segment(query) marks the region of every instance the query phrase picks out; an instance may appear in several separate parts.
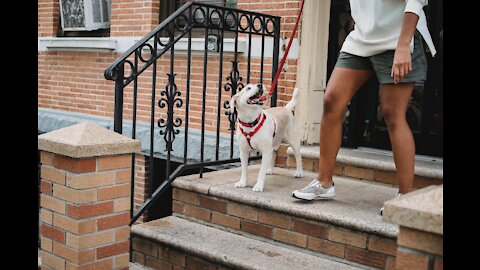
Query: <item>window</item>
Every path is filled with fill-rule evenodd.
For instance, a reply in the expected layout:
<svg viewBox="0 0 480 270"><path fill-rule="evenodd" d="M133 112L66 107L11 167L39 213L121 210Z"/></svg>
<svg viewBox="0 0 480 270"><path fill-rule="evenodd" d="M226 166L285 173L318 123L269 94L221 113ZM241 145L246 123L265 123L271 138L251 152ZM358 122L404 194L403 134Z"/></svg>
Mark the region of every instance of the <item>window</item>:
<svg viewBox="0 0 480 270"><path fill-rule="evenodd" d="M111 0L60 0L60 5L61 25L58 30L57 36L70 37L102 37L109 36L111 4Z"/></svg>

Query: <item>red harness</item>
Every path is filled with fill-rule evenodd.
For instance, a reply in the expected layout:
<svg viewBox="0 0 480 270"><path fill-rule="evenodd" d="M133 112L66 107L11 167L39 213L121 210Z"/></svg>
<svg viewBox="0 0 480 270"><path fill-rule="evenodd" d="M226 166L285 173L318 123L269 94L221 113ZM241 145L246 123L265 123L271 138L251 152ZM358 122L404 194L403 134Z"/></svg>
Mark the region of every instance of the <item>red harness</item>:
<svg viewBox="0 0 480 270"><path fill-rule="evenodd" d="M261 113L254 122L248 123L243 122L239 120L239 124L243 126L252 128L255 127L252 131L248 133L246 132L239 126L239 128L242 133L246 138L247 142L251 148L252 149L256 149L251 146L250 139L258 132L263 125L267 116L263 113ZM275 136L276 130L276 124L274 120L274 130L273 137Z"/></svg>

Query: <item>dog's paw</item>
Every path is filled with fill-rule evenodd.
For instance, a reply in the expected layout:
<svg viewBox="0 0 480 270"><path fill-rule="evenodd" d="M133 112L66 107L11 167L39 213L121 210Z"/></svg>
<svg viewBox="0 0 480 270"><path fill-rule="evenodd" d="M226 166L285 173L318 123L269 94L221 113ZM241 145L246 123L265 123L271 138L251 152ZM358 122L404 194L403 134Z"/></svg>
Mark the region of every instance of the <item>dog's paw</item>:
<svg viewBox="0 0 480 270"><path fill-rule="evenodd" d="M268 170L267 168L266 175L272 175L273 173L272 172L272 168L269 168Z"/></svg>
<svg viewBox="0 0 480 270"><path fill-rule="evenodd" d="M255 192L263 192L263 185L257 184L251 189Z"/></svg>
<svg viewBox="0 0 480 270"><path fill-rule="evenodd" d="M303 171L295 171L295 174L294 172L293 177L298 178L302 178L304 175Z"/></svg>
<svg viewBox="0 0 480 270"><path fill-rule="evenodd" d="M247 182L243 180L241 180L237 182L235 184L236 189L237 188L242 188L246 187Z"/></svg>

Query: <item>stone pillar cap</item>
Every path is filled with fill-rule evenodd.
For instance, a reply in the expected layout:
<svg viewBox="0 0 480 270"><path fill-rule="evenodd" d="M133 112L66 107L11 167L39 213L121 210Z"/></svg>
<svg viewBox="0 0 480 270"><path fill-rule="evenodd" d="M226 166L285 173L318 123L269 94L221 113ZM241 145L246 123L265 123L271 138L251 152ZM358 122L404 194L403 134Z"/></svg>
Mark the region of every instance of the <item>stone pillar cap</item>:
<svg viewBox="0 0 480 270"><path fill-rule="evenodd" d="M140 151L140 141L132 139L120 134L89 122L84 122L79 124L70 126L47 133L38 136L38 148L41 150L58 154L74 158L80 158L100 156L124 154Z"/></svg>
<svg viewBox="0 0 480 270"><path fill-rule="evenodd" d="M423 231L443 235L443 185L433 185L401 196L392 200L385 202L384 206L383 219L388 222Z"/></svg>

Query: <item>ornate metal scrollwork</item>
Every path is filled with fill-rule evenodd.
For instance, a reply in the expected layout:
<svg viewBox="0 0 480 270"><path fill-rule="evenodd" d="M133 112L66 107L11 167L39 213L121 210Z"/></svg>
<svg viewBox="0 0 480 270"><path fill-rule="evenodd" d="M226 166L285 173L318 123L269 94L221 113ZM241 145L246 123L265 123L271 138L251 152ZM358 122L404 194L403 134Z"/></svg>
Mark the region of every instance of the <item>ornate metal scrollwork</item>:
<svg viewBox="0 0 480 270"><path fill-rule="evenodd" d="M243 89L244 86L242 82L243 78L239 75L238 66L238 61L231 61L232 63L232 69L229 76L228 75L226 79L227 81L224 86L224 90L232 93L232 96ZM228 130L235 130L235 125L237 117L237 113L235 109L234 113L232 113L231 114L229 101L224 101L223 105L226 110L224 115L227 115L230 123L230 126Z"/></svg>
<svg viewBox="0 0 480 270"><path fill-rule="evenodd" d="M166 143L165 151L174 151L172 146L175 139L175 135L179 134L180 131L177 129L182 123L182 119L178 118L174 118L174 105L178 108L182 106L183 102L181 98L178 98L181 96L181 92L177 90L177 87L175 83L175 78L176 74L167 74L168 78L168 83L165 88L161 93L162 98L159 100L158 105L161 109L167 106L167 119L161 118L158 121L158 127L165 128L158 133L163 136Z"/></svg>

